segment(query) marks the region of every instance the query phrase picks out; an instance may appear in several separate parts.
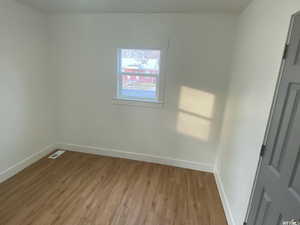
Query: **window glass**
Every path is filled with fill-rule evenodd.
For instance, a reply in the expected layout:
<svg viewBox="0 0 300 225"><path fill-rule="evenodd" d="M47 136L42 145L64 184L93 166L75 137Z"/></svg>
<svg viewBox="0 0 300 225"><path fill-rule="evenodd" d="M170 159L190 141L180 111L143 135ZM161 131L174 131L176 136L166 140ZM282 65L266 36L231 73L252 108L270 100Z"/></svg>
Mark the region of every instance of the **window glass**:
<svg viewBox="0 0 300 225"><path fill-rule="evenodd" d="M121 96L122 96L126 98L149 99L155 100L157 98L156 93L156 83L157 79L156 77L142 76L126 75L122 75L122 81Z"/></svg>
<svg viewBox="0 0 300 225"><path fill-rule="evenodd" d="M124 73L146 74L154 74L158 75L160 71L159 72L160 62L160 51L158 50L149 50L129 49L121 49L121 72Z"/></svg>
<svg viewBox="0 0 300 225"><path fill-rule="evenodd" d="M161 52L160 50L138 49L118 49L118 84L117 95L119 99L126 100L146 101L157 102L159 101L159 94L160 68Z"/></svg>

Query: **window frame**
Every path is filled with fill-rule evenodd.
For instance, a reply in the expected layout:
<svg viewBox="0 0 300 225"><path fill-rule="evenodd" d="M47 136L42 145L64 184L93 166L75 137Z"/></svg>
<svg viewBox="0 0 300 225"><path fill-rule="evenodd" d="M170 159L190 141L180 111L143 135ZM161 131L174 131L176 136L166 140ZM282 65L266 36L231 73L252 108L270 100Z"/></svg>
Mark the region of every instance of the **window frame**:
<svg viewBox="0 0 300 225"><path fill-rule="evenodd" d="M117 48L116 73L116 77L115 94L114 101L113 103L125 105L127 104L134 105L139 105L143 106L154 105L152 106L159 105L157 104L162 105L164 96L163 97L164 87L164 75L163 77L164 71L164 66L165 50L161 48L132 48L125 47L121 48ZM158 74L137 73L131 72L133 73L122 72L121 69L121 51L124 50L128 50L126 49L135 50L149 50L160 51L159 72ZM154 99L146 98L130 97L122 96L121 93L123 81L122 76L125 75L130 76L151 77L155 77L156 79L156 98Z"/></svg>

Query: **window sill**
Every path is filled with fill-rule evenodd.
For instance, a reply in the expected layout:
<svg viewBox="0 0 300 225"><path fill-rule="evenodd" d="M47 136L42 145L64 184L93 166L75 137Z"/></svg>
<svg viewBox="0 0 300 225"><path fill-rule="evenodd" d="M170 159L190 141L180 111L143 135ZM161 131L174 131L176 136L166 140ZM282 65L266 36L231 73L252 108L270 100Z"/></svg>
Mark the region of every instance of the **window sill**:
<svg viewBox="0 0 300 225"><path fill-rule="evenodd" d="M113 104L117 105L132 106L143 107L158 108L162 108L164 104L163 102L159 101L158 102L156 101L135 100L127 99L113 98Z"/></svg>

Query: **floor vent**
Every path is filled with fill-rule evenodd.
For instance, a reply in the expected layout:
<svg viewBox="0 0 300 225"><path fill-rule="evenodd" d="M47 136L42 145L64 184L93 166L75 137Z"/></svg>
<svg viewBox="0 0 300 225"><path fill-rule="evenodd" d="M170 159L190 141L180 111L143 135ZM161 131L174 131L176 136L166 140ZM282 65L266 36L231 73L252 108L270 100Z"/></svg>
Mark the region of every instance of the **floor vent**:
<svg viewBox="0 0 300 225"><path fill-rule="evenodd" d="M58 151L57 151L48 157L51 159L56 159L61 156L61 155L65 153L65 151L60 150Z"/></svg>

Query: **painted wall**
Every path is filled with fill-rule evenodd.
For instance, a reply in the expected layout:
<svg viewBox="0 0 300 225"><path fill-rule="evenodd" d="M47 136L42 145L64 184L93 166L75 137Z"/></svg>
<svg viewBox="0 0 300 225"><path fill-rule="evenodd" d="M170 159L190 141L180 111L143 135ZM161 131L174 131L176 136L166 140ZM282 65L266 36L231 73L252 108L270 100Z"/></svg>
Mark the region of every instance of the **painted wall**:
<svg viewBox="0 0 300 225"><path fill-rule="evenodd" d="M220 147L220 155L217 165L217 172L224 190L230 213L227 214L231 219L231 225L238 225L242 224L245 218L247 206L259 158L260 147L263 142L264 135L277 79L279 72L284 45L286 40L289 26L290 18L292 14L300 10L300 2L297 0L287 0L283 1L275 0L254 0L244 12L240 16L238 20L238 32L233 65L231 82L228 97Z"/></svg>
<svg viewBox="0 0 300 225"><path fill-rule="evenodd" d="M48 41L47 24L46 17L38 12L28 7L19 4L11 0L2 0L0 4L0 100L1 104L0 113L0 177L6 170L28 157L42 150L47 146L54 143L54 127L53 106L54 102L52 86L52 77L46 73L48 69L47 59L49 59L47 43Z"/></svg>
<svg viewBox="0 0 300 225"><path fill-rule="evenodd" d="M55 48L53 55L56 61L59 89L59 134L61 143L66 143L112 149L199 162L212 167L215 161L220 129L227 89L233 42L235 31L235 16L223 14L146 14L81 14L51 15L52 35L52 43ZM166 65L167 70L166 75L165 102L163 108L156 108L136 107L112 104L112 100L115 95L113 90L116 83L116 49L122 47L140 48L155 47L168 47L169 47Z"/></svg>

